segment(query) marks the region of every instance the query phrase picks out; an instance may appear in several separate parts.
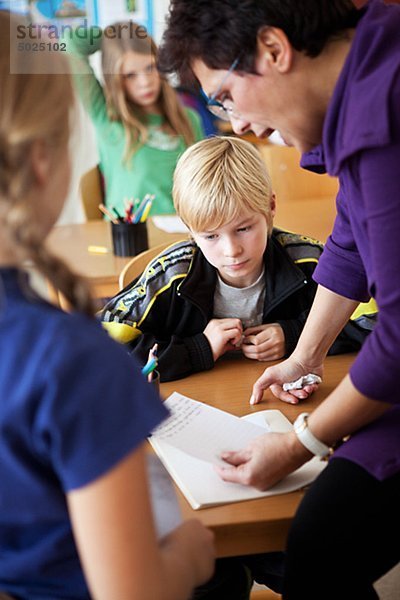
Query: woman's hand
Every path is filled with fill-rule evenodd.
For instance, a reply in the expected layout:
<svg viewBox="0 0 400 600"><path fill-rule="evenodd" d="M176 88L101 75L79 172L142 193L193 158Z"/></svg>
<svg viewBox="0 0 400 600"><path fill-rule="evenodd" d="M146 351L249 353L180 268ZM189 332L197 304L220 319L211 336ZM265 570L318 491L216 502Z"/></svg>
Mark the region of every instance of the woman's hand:
<svg viewBox="0 0 400 600"><path fill-rule="evenodd" d="M265 324L254 327L247 328L243 333L242 352L248 358L260 361L268 361L277 360L283 357L285 353L285 337L282 327L276 323L271 324Z"/></svg>
<svg viewBox="0 0 400 600"><path fill-rule="evenodd" d="M306 398L318 388L318 384L314 384L308 385L301 389L296 389L289 391L284 391L282 387L284 383L288 383L296 380L300 377L312 373L322 377L323 369L323 364L317 365L304 364L297 360L293 354L288 359L279 364L267 368L254 384L250 404L256 404L262 400L264 390L269 387L274 395L281 400L288 403L296 404L301 400Z"/></svg>
<svg viewBox="0 0 400 600"><path fill-rule="evenodd" d="M298 440L293 431L288 433L268 433L256 438L243 450L223 453L222 458L227 462L227 466L215 466L216 471L224 481L231 482L253 487L264 492L287 475L295 470L310 459L312 455Z"/></svg>
<svg viewBox="0 0 400 600"><path fill-rule="evenodd" d="M237 345L241 342L242 336L242 324L239 318L226 318L224 319L211 319L203 332L207 338L213 354L214 361L215 361L226 352L230 350L234 350Z"/></svg>

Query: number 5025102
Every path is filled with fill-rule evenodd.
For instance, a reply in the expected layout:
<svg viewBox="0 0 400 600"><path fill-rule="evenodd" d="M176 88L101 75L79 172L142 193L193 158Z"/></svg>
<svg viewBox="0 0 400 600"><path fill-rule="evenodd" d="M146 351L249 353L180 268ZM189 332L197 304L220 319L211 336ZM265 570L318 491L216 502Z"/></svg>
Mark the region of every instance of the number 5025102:
<svg viewBox="0 0 400 600"><path fill-rule="evenodd" d="M66 44L59 42L18 42L18 51L32 52L51 51L55 51L55 52L59 51L66 52Z"/></svg>

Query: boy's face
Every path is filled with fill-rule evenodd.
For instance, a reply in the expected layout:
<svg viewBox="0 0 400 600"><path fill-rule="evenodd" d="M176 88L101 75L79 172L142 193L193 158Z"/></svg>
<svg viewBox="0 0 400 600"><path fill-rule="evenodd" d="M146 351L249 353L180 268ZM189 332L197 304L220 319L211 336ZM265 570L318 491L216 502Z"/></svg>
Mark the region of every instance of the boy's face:
<svg viewBox="0 0 400 600"><path fill-rule="evenodd" d="M208 262L217 269L223 281L229 285L240 288L248 286L255 282L261 273L263 264L263 255L267 246L268 234L268 228L266 219L264 215L251 211L242 211L234 220L219 228L202 232L192 231L192 235Z"/></svg>

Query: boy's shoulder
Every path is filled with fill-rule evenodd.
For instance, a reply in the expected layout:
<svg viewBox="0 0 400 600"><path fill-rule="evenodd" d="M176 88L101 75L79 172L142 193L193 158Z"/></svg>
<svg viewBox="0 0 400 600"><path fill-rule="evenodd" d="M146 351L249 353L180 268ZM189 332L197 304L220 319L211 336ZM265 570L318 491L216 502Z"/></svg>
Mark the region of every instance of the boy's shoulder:
<svg viewBox="0 0 400 600"><path fill-rule="evenodd" d="M148 294L153 295L161 290L168 288L175 280L184 278L189 272L197 247L193 241L187 240L183 240L169 246L151 260L145 268L140 276L125 288L118 297L129 295L131 302L138 298L142 298Z"/></svg>
<svg viewBox="0 0 400 600"><path fill-rule="evenodd" d="M275 228L273 230L272 236L289 255L294 262L318 262L324 247L323 243L316 239L308 236Z"/></svg>
<svg viewBox="0 0 400 600"><path fill-rule="evenodd" d="M114 320L117 313L119 320L129 319L140 320L135 311L141 312L148 309L157 297L162 295L185 278L189 272L197 249L195 243L189 240L184 240L169 246L149 262L140 276L130 283L105 306L101 314L102 321Z"/></svg>
<svg viewBox="0 0 400 600"><path fill-rule="evenodd" d="M151 260L143 272L138 281L157 275L161 277L164 273L169 277L179 274L186 273L189 269L192 260L197 250L196 244L191 240L184 240L174 243L169 246Z"/></svg>

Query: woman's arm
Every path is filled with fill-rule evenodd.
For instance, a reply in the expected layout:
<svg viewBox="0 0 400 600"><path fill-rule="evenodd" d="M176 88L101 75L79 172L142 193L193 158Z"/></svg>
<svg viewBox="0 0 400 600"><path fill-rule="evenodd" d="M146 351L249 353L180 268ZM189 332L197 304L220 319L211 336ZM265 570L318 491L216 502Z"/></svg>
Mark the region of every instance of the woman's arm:
<svg viewBox="0 0 400 600"><path fill-rule="evenodd" d="M324 359L330 347L356 308L359 302L342 297L323 287L319 286L307 320L294 352L287 360L275 366L267 368L254 385L251 403L257 403L262 399L263 391L270 386L273 393L282 400L292 403L296 403L298 398L304 397L308 394L303 391L291 393L282 391L282 383L294 381L303 375L310 373L322 374Z"/></svg>
<svg viewBox="0 0 400 600"><path fill-rule="evenodd" d="M107 473L86 486L68 493L67 500L75 538L88 585L95 600L118 598L129 600L187 600L193 588L211 578L214 561L213 536L198 520L187 521L161 541L157 541L153 520L146 478L144 451L144 446L132 452Z"/></svg>
<svg viewBox="0 0 400 600"><path fill-rule="evenodd" d="M309 460L313 456L301 443L294 432L283 434L269 433L256 439L244 449L237 452L226 452L223 456L224 460L228 463L226 467L218 467L217 471L223 480L251 486L261 490L267 489ZM311 432L321 441L330 446L345 436L354 432L376 419L390 408L390 404L369 399L358 392L351 382L350 377L346 376L340 384L316 410L309 416L308 423Z"/></svg>
<svg viewBox="0 0 400 600"><path fill-rule="evenodd" d="M352 433L376 419L383 414L390 408L393 408L391 404L373 400L360 393L354 386L348 374L322 404L318 408L313 411L308 420L309 427L316 437L330 446L347 435Z"/></svg>
<svg viewBox="0 0 400 600"><path fill-rule="evenodd" d="M325 358L331 345L350 318L359 303L356 301L337 294L322 286L318 286L316 295L307 320L293 354L297 357L298 360L313 364L321 364Z"/></svg>
<svg viewBox="0 0 400 600"><path fill-rule="evenodd" d="M369 256L369 269L371 284L375 289L376 302L379 308L379 315L376 326L364 344L352 366L350 373L355 386L362 392L378 400L399 403L399 395L392 392L398 387L400 340L400 288L399 284L400 258L399 232L400 228L400 178L398 172L400 157L400 115L398 109L398 100L400 96L400 74L398 74L396 82L393 86L391 128L394 138L393 143L382 148L372 149L359 155L357 161L361 193L365 207L368 237L364 242L368 244Z"/></svg>

